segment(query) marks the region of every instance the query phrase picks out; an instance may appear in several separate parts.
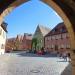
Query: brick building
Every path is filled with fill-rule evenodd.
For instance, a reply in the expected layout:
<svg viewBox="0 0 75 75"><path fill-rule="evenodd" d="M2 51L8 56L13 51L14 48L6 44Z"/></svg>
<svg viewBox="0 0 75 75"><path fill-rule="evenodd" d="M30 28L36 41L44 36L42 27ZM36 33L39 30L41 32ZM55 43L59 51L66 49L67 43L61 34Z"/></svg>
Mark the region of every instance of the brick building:
<svg viewBox="0 0 75 75"><path fill-rule="evenodd" d="M12 49L15 50L24 50L31 49L31 44L32 38L32 34L24 33L24 35L17 35L17 37L13 38L11 38L7 39L6 46L6 51L11 51Z"/></svg>
<svg viewBox="0 0 75 75"><path fill-rule="evenodd" d="M14 47L15 41L16 38L10 38L6 40L6 44L5 51L8 52L11 50L12 50L12 47L14 50L15 45Z"/></svg>
<svg viewBox="0 0 75 75"><path fill-rule="evenodd" d="M24 36L23 37L21 47L22 45L22 50L23 50L31 49L32 38L32 34L30 34L24 33Z"/></svg>
<svg viewBox="0 0 75 75"><path fill-rule="evenodd" d="M70 41L68 32L64 24L65 23L60 23L50 31L45 37L45 48L50 52L55 52L53 53L58 52L62 53L63 52L71 50L70 49Z"/></svg>

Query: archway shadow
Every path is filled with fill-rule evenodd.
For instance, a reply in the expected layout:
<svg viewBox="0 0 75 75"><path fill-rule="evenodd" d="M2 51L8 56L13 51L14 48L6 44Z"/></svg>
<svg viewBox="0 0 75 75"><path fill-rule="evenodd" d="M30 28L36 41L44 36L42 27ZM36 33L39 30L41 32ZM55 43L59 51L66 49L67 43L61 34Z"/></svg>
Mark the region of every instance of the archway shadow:
<svg viewBox="0 0 75 75"><path fill-rule="evenodd" d="M61 74L62 75L72 75L72 68L71 64L68 64L68 65L63 71Z"/></svg>

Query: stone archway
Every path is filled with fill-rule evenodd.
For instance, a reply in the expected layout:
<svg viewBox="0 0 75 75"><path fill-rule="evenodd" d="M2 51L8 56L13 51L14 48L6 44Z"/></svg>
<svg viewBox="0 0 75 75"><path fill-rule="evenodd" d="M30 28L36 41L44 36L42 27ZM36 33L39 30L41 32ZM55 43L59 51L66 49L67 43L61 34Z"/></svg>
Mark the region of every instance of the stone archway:
<svg viewBox="0 0 75 75"><path fill-rule="evenodd" d="M75 22L74 19L75 21L75 7L74 9L75 5L75 1L73 0L68 1L70 0L40 0L42 1L50 6L60 15L64 22L67 28L70 35L71 45L71 51L70 49L72 62L73 74L71 75L74 75L75 71L74 73L75 65L75 53L74 55L75 51L75 24L74 26ZM5 1L1 1L0 6L1 4L0 9L1 7L0 14L0 25L2 22L4 17L8 14L15 8L20 5L30 0L13 0L9 1L7 0Z"/></svg>

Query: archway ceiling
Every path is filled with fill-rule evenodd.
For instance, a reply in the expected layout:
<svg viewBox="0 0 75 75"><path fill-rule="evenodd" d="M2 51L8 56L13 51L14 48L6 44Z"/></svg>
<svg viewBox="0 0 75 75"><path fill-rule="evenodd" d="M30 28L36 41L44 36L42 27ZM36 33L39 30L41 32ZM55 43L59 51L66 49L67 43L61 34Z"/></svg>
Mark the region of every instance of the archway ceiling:
<svg viewBox="0 0 75 75"><path fill-rule="evenodd" d="M12 3L17 0L0 0L0 14Z"/></svg>
<svg viewBox="0 0 75 75"><path fill-rule="evenodd" d="M68 17L72 23L73 25L74 30L75 28L75 0L53 0L55 3L59 5ZM16 1L19 1L17 0L0 0L0 14L11 4ZM40 0L45 2L46 1L50 1L48 0ZM24 1L28 1L30 0L26 0ZM21 0L21 1L22 1L23 0Z"/></svg>
<svg viewBox="0 0 75 75"><path fill-rule="evenodd" d="M72 24L74 30L75 32L75 0L59 0L61 1L57 0L54 0L62 9L65 13L67 17L68 17Z"/></svg>
<svg viewBox="0 0 75 75"><path fill-rule="evenodd" d="M74 12L75 10L75 0L52 0L55 2L60 5L64 4L64 8L66 6L71 8L71 10L72 8ZM5 9L11 4L16 1L18 0L0 0L0 15L2 13L4 9ZM48 0L40 0L43 1L50 1ZM28 1L30 0L26 0L24 1ZM62 7L63 7L63 6L62 5ZM72 11L72 13L73 13L73 12Z"/></svg>

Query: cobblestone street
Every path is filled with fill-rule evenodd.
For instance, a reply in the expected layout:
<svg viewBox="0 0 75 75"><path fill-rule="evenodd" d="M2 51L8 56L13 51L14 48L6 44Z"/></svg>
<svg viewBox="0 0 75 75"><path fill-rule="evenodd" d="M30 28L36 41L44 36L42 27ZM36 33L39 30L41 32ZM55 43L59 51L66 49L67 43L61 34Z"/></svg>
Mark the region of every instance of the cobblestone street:
<svg viewBox="0 0 75 75"><path fill-rule="evenodd" d="M63 59L59 59L58 57L40 57L35 55L33 56L32 54L18 53L6 53L5 55L1 55L0 58L1 59L0 62L0 75L67 75L65 74L70 75L71 75L71 67L68 62L63 61ZM69 68L65 71L69 73L65 73L64 69L67 68L67 67Z"/></svg>

